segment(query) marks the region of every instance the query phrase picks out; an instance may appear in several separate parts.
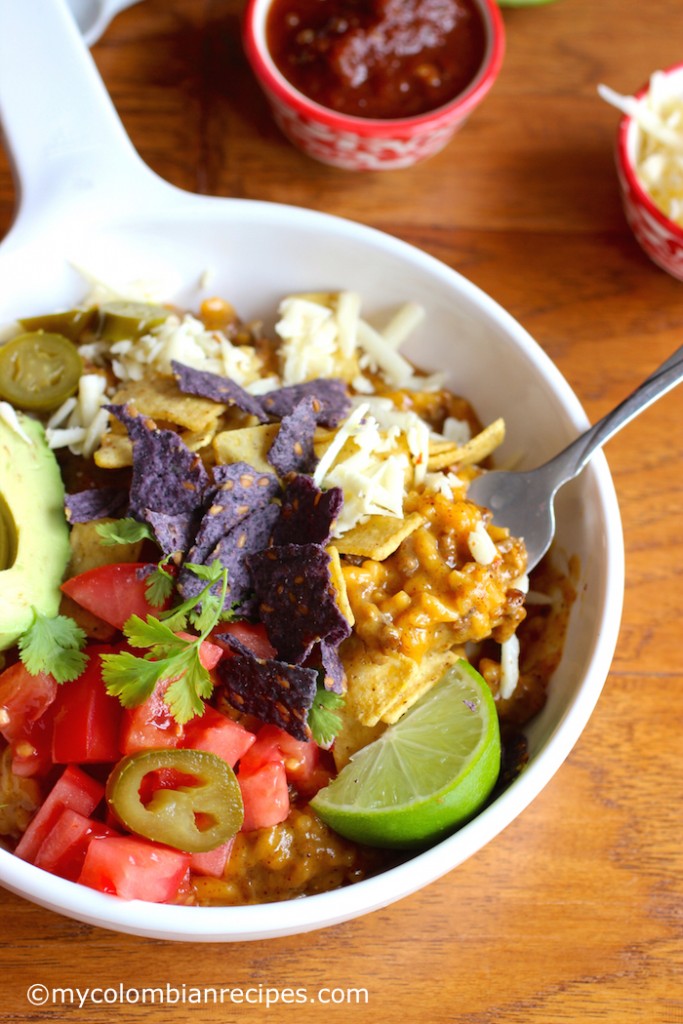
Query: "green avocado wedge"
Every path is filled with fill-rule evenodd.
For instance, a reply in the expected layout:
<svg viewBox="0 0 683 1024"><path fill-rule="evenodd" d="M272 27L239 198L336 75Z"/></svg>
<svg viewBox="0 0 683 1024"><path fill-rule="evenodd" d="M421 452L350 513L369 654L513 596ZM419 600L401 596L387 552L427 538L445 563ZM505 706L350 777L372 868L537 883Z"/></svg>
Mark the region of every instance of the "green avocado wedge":
<svg viewBox="0 0 683 1024"><path fill-rule="evenodd" d="M46 441L43 426L37 421L17 411L15 424L0 412L0 532L3 536L0 546L0 651L10 647L33 622L33 608L50 617L58 613L61 595L59 587L70 555L69 531L64 512L64 489L58 464Z"/></svg>

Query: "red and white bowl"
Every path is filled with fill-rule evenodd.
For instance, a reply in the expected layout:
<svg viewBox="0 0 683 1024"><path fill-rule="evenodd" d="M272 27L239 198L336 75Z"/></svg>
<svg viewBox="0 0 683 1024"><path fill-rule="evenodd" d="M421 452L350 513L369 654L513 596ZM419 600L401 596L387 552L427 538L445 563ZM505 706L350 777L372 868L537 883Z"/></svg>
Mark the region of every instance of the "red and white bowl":
<svg viewBox="0 0 683 1024"><path fill-rule="evenodd" d="M625 115L620 122L617 137L617 168L623 204L627 220L637 241L648 256L659 266L677 279L683 280L683 228L673 221L657 206L637 175L636 166L642 131L634 116ZM683 63L668 68L664 71L673 92L683 97ZM646 96L649 86L645 85L634 96L639 100Z"/></svg>
<svg viewBox="0 0 683 1024"><path fill-rule="evenodd" d="M269 52L266 39L266 24L271 0L249 0L245 15L243 38L245 51L252 68L271 106L275 120L283 132L293 143L310 156L324 163L350 170L380 170L407 167L442 150L473 110L490 90L501 68L505 46L503 19L495 0L476 0L481 12L486 32L486 48L479 71L467 88L451 101L424 114L402 119L375 119L346 115L320 105L295 88L278 69Z"/></svg>

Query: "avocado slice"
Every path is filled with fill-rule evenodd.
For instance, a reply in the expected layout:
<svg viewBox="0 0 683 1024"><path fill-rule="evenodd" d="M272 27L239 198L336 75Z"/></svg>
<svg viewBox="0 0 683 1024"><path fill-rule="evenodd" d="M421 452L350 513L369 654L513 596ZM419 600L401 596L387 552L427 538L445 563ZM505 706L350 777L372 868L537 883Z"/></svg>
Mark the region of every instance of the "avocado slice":
<svg viewBox="0 0 683 1024"><path fill-rule="evenodd" d="M18 411L14 422L14 411L9 407L12 416L0 415L0 532L3 536L0 550L0 651L11 646L33 621L33 608L49 616L57 615L61 597L60 586L70 554L69 531L64 512L64 487L56 458L48 446L42 424Z"/></svg>

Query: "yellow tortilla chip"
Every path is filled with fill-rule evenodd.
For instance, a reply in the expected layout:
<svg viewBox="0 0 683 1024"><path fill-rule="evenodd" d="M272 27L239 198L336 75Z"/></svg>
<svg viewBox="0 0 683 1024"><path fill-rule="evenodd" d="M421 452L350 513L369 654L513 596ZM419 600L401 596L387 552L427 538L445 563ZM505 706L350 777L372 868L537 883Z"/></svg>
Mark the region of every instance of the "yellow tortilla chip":
<svg viewBox="0 0 683 1024"><path fill-rule="evenodd" d="M336 768L338 772L348 763L353 754L378 738L386 727L383 722L371 727L364 725L347 712L345 708L335 709L335 713L342 721L342 727L336 735L332 751Z"/></svg>
<svg viewBox="0 0 683 1024"><path fill-rule="evenodd" d="M214 427L218 418L225 410L226 406L205 398L183 394L179 389L174 379L156 375L147 377L140 381L125 382L118 390L112 400L114 404L124 404L129 401L140 413L157 421L164 421L194 432L202 432Z"/></svg>
<svg viewBox="0 0 683 1024"><path fill-rule="evenodd" d="M327 550L331 560L329 568L330 578L336 594L337 604L340 610L351 626L355 624L355 618L349 602L344 574L342 569L340 557L338 549L335 545L330 545Z"/></svg>
<svg viewBox="0 0 683 1024"><path fill-rule="evenodd" d="M381 716L381 721L388 724L392 724L399 720L411 706L439 680L445 671L461 657L461 653L453 650L449 650L441 652L429 651L417 665L417 669L406 688L401 695Z"/></svg>
<svg viewBox="0 0 683 1024"><path fill-rule="evenodd" d="M93 458L98 467L106 469L117 469L133 465L132 450L132 443L128 436L115 432L110 432L103 435L99 448L94 454Z"/></svg>
<svg viewBox="0 0 683 1024"><path fill-rule="evenodd" d="M417 663L399 652L382 652L368 648L357 635L352 635L344 644L340 652L347 677L346 709L350 715L365 726L376 726L388 708L395 704L407 690L418 669Z"/></svg>
<svg viewBox="0 0 683 1024"><path fill-rule="evenodd" d="M443 440L429 439L429 454L430 458L444 452L450 452L459 447L456 442L446 439Z"/></svg>
<svg viewBox="0 0 683 1024"><path fill-rule="evenodd" d="M415 512L400 520L395 517L374 515L363 523L357 525L334 541L339 553L369 558L378 561L384 560L398 548L401 542L425 522L424 517L419 513Z"/></svg>
<svg viewBox="0 0 683 1024"><path fill-rule="evenodd" d="M258 472L273 472L273 468L268 462L266 457L280 429L280 425L276 423L218 432L212 441L216 460L219 464L228 464L241 461L247 462Z"/></svg>
<svg viewBox="0 0 683 1024"><path fill-rule="evenodd" d="M77 522L71 526L70 535L71 556L67 571L67 578L71 578L91 569L114 563L135 562L139 559L142 541L110 545L104 544L97 530L98 525L117 521L108 517L81 523Z"/></svg>
<svg viewBox="0 0 683 1024"><path fill-rule="evenodd" d="M212 440L214 436L216 423L214 429L210 428L202 431L181 431L180 436L185 445L193 452L199 451L207 446Z"/></svg>
<svg viewBox="0 0 683 1024"><path fill-rule="evenodd" d="M430 442L430 453L428 463L428 471L433 472L445 469L450 466L465 466L480 463L494 451L503 441L505 437L505 424L503 418L494 421L463 445L452 445L451 449L445 448L432 452L432 446Z"/></svg>
<svg viewBox="0 0 683 1024"><path fill-rule="evenodd" d="M429 651L419 662L397 651L381 651L369 649L358 636L354 635L345 642L341 650L342 659L347 677L347 686L345 712L362 726L372 728L380 723L393 724L425 693L440 679L446 669L463 656L462 649L452 648L440 651Z"/></svg>

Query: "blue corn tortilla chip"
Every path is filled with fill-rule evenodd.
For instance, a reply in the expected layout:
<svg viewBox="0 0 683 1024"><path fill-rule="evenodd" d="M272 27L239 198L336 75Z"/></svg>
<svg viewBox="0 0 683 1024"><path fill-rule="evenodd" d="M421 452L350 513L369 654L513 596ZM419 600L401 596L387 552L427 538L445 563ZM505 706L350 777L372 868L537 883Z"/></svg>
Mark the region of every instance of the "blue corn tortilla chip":
<svg viewBox="0 0 683 1024"><path fill-rule="evenodd" d="M340 513L343 505L343 491L337 486L324 491L318 488L310 476L299 474L286 478L280 516L276 525L273 538L276 545L313 543L325 545L329 540L334 522Z"/></svg>
<svg viewBox="0 0 683 1024"><path fill-rule="evenodd" d="M82 523L103 518L118 518L125 514L129 500L128 491L122 488L110 487L88 489L65 496L65 513L68 523Z"/></svg>
<svg viewBox="0 0 683 1024"><path fill-rule="evenodd" d="M343 693L345 689L346 674L340 657L337 648L323 639L320 645L320 657L324 672L324 682L325 688L339 694Z"/></svg>
<svg viewBox="0 0 683 1024"><path fill-rule="evenodd" d="M214 483L218 485L211 495L211 504L204 513L188 556L189 561L202 564L221 539L256 510L268 504L280 493L279 480L272 474L257 472L244 461L227 465L215 466L213 474Z"/></svg>
<svg viewBox="0 0 683 1024"><path fill-rule="evenodd" d="M276 660L257 658L236 638L230 634L222 634L218 638L229 643L234 656L224 658L220 661L216 670L227 699L232 706L239 711L254 715L264 722L277 725L299 740L308 741L312 736L307 722L308 714L316 696L318 673L316 669L287 664Z"/></svg>
<svg viewBox="0 0 683 1024"><path fill-rule="evenodd" d="M257 614L267 631L269 639L281 659L292 664L300 664L306 659L316 642L325 640L331 645L337 645L350 634L350 626L338 607L329 571L330 557L322 546L314 544L289 544L266 549L249 557L248 563L257 600Z"/></svg>
<svg viewBox="0 0 683 1024"><path fill-rule="evenodd" d="M165 555L187 551L192 542L197 526L197 515L189 513L183 513L176 515L171 515L147 509L143 511L143 519L152 529L156 540L160 548Z"/></svg>
<svg viewBox="0 0 683 1024"><path fill-rule="evenodd" d="M308 398L313 399L313 410L317 424L327 427L334 427L347 417L351 404L346 383L338 378L322 378L278 389L261 396L260 400L264 411L274 418L283 418L291 414L301 401Z"/></svg>
<svg viewBox="0 0 683 1024"><path fill-rule="evenodd" d="M173 360L171 366L181 392L209 399L219 403L236 406L243 411L255 416L262 422L267 422L269 417L264 410L260 399L250 394L230 378L221 375L199 370Z"/></svg>
<svg viewBox="0 0 683 1024"><path fill-rule="evenodd" d="M317 462L314 450L313 441L316 428L316 421L313 409L314 400L310 397L302 400L291 413L283 418L279 431L267 455L268 461L280 476L284 477L291 473L309 473L313 471Z"/></svg>
<svg viewBox="0 0 683 1024"><path fill-rule="evenodd" d="M107 409L118 418L126 428L133 444L133 469L129 503L129 514L142 520L146 509L171 515L196 512L202 506L209 481L208 474L199 455L191 451L174 431L158 428L153 420L138 413L128 405L107 405Z"/></svg>
<svg viewBox="0 0 683 1024"><path fill-rule="evenodd" d="M225 604L226 611L237 605L242 615L249 616L253 614L255 603L252 578L248 563L249 557L267 547L270 542L273 528L279 514L279 507L273 503L255 510L223 537L205 559L205 564L210 564L217 558L228 571L227 588ZM184 598L197 597L205 585L189 568L183 567L179 575L178 588ZM212 593L219 594L220 589L217 584Z"/></svg>

